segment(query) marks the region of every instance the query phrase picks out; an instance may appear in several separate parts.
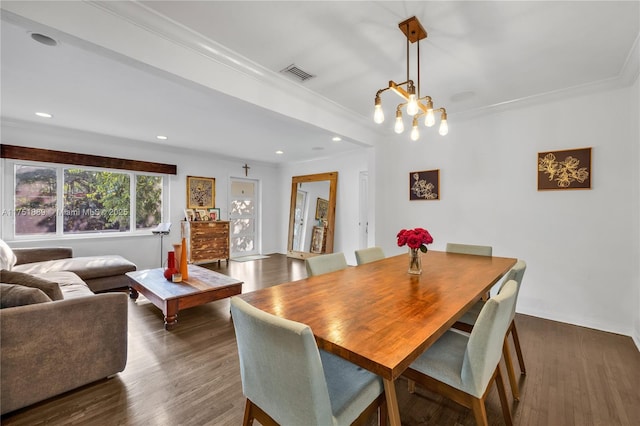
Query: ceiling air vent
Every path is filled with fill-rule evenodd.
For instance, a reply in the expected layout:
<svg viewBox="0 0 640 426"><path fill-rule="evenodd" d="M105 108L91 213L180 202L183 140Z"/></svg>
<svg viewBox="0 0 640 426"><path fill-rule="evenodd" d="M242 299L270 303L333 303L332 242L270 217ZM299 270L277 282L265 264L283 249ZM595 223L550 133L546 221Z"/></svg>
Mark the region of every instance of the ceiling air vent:
<svg viewBox="0 0 640 426"><path fill-rule="evenodd" d="M294 64L292 64L280 71L280 73L294 77L297 81L303 82L314 77L315 76L304 71L299 68Z"/></svg>

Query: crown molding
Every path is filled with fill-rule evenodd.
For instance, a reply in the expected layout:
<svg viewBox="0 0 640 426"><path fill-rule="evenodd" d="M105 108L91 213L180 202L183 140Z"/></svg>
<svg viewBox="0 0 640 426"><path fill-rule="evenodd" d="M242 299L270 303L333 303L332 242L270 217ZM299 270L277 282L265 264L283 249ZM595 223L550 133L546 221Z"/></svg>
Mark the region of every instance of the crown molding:
<svg viewBox="0 0 640 426"><path fill-rule="evenodd" d="M331 121L321 120L321 124L275 109L275 111L320 127L326 127L334 123L345 126L343 131L335 130L334 133L344 135L365 146L369 146L383 136L371 126L370 117L365 117L295 82L284 76L265 67L213 40L173 20L138 2L99 1L85 2L158 37L197 54L206 60L214 62L231 70L236 74L255 81L266 90L278 90L283 96L291 97L306 104L305 110L315 110L314 114L323 112L330 115ZM253 99L246 99L270 110L274 105L268 103L261 105ZM353 137L344 131L360 133L361 137ZM226 93L232 96L237 96L238 92L234 90ZM260 98L269 98L260 94Z"/></svg>
<svg viewBox="0 0 640 426"><path fill-rule="evenodd" d="M152 10L139 2L76 1L51 4L44 2L2 2L2 10L14 15L16 21L31 22L48 27L81 45L102 49L101 53L126 59L131 65L143 68L151 67L294 119L323 129L364 146L371 146L384 137L371 123L368 119L290 80L247 59L214 41Z"/></svg>

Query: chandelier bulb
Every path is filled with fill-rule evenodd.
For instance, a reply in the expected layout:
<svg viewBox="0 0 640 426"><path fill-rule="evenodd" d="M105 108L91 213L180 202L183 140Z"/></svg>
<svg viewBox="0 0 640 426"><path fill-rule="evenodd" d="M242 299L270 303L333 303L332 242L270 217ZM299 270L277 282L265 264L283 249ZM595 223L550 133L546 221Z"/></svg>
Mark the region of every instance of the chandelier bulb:
<svg viewBox="0 0 640 426"><path fill-rule="evenodd" d="M376 104L374 108L374 121L375 123L380 124L384 122L384 112L383 112L381 104Z"/></svg>
<svg viewBox="0 0 640 426"><path fill-rule="evenodd" d="M410 94L407 106L407 112L410 116L414 116L418 111L418 105L417 101L416 96L415 94Z"/></svg>
<svg viewBox="0 0 640 426"><path fill-rule="evenodd" d="M419 138L418 122L417 117L414 117L412 125L412 128L410 136L411 140L414 141L418 140Z"/></svg>
<svg viewBox="0 0 640 426"><path fill-rule="evenodd" d="M397 110L396 115L396 119L394 127L394 131L399 134L403 132L404 130L404 126L402 118L402 114L400 110Z"/></svg>
<svg viewBox="0 0 640 426"><path fill-rule="evenodd" d="M430 109L428 109L426 114L425 121L425 125L428 127L432 127L435 123L435 118L434 113L432 108Z"/></svg>
<svg viewBox="0 0 640 426"><path fill-rule="evenodd" d="M441 110L441 123L439 129L439 134L443 136L447 135L448 133L447 114L445 109L441 107L440 112Z"/></svg>
<svg viewBox="0 0 640 426"><path fill-rule="evenodd" d="M447 135L448 133L448 126L446 118L444 119L442 119L439 128L439 134L443 136Z"/></svg>

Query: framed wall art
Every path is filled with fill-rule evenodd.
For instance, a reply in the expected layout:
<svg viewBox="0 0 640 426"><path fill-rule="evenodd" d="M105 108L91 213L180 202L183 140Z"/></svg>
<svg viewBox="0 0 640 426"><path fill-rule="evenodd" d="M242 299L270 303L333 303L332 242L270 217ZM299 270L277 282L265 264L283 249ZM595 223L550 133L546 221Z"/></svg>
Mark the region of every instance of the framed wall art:
<svg viewBox="0 0 640 426"><path fill-rule="evenodd" d="M542 152L538 153L538 190L557 190L580 189L591 189L591 148L585 148L555 151Z"/></svg>
<svg viewBox="0 0 640 426"><path fill-rule="evenodd" d="M187 208L200 209L215 208L215 178L187 176Z"/></svg>
<svg viewBox="0 0 640 426"><path fill-rule="evenodd" d="M409 177L409 200L440 200L439 177L439 169L434 170L410 172Z"/></svg>
<svg viewBox="0 0 640 426"><path fill-rule="evenodd" d="M327 218L329 204L327 200L321 198L317 198L317 201L315 217L316 220L325 219Z"/></svg>

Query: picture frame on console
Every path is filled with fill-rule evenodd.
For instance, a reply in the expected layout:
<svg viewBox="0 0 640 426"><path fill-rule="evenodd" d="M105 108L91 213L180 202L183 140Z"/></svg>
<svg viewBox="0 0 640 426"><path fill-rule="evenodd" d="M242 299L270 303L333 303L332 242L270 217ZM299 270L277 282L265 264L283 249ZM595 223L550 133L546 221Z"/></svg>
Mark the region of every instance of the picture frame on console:
<svg viewBox="0 0 640 426"><path fill-rule="evenodd" d="M203 221L209 221L211 220L209 214L209 212L205 209L198 209L196 210L199 215L200 220Z"/></svg>
<svg viewBox="0 0 640 426"><path fill-rule="evenodd" d="M208 219L206 220L215 221L219 221L220 219L220 209L218 208L209 208L208 211Z"/></svg>

